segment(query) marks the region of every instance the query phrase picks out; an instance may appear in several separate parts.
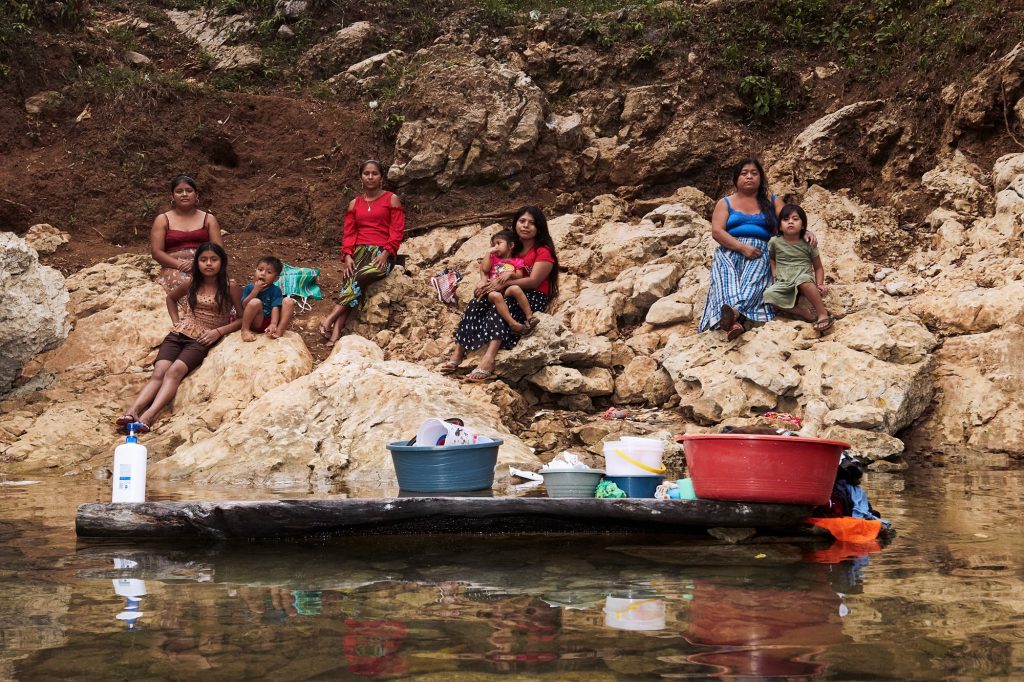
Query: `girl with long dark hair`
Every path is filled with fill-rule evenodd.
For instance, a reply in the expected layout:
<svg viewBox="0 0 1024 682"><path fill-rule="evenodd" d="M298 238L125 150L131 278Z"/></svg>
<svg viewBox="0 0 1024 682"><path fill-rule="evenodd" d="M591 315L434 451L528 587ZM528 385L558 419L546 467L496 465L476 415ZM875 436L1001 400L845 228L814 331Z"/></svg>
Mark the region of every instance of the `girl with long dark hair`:
<svg viewBox="0 0 1024 682"><path fill-rule="evenodd" d="M228 256L220 245L208 241L197 248L193 261L190 281L181 284L166 296L167 309L173 325L171 331L160 345L152 377L123 416L115 420L118 427L137 422L136 431L143 433L148 432L160 411L172 401L181 382L187 374L201 365L211 347L225 336L241 327L241 319L230 320L231 309L242 310L240 288L230 285L227 272ZM186 303L179 311L179 303L183 298Z"/></svg>

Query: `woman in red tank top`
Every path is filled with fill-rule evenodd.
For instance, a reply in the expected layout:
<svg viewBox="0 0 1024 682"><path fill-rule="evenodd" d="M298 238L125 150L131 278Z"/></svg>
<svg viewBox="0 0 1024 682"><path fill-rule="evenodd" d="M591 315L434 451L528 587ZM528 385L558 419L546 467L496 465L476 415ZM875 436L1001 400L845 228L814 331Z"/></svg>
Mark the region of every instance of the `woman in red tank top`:
<svg viewBox="0 0 1024 682"><path fill-rule="evenodd" d="M223 247L219 224L216 218L209 213L198 209L198 193L195 181L187 175L180 175L171 180L171 210L156 217L151 228L151 255L162 267L158 281L169 292L191 280L191 272L196 249L205 242L212 242Z"/></svg>
<svg viewBox="0 0 1024 682"><path fill-rule="evenodd" d="M320 326L320 333L324 339L332 344L337 341L352 310L362 302L369 285L387 276L390 272L404 235L405 216L404 209L397 195L382 189L383 174L380 161L366 160L360 166L360 177L363 187L363 194L357 196L349 203L345 217L342 238L343 272L341 289L335 307Z"/></svg>

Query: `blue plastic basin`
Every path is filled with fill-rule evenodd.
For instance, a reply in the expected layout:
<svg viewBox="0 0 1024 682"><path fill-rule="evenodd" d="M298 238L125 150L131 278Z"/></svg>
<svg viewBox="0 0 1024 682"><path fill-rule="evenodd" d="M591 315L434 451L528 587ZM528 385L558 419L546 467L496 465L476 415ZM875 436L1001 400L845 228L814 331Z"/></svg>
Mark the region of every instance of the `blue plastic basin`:
<svg viewBox="0 0 1024 682"><path fill-rule="evenodd" d="M492 488L499 447L503 442L500 438L474 444L446 446L410 446L404 441L391 442L386 446L391 453L399 487L402 491L435 493L440 492L457 492L488 489Z"/></svg>
<svg viewBox="0 0 1024 682"><path fill-rule="evenodd" d="M604 480L615 483L618 487L626 493L628 498L654 498L657 487L664 481L664 476L653 475L648 476L605 476Z"/></svg>

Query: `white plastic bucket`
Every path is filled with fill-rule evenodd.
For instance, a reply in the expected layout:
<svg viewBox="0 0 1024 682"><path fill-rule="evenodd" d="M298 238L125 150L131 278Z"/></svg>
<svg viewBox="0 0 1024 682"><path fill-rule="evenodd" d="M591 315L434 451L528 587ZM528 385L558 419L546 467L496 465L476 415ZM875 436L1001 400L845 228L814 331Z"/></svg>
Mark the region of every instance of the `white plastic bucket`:
<svg viewBox="0 0 1024 682"><path fill-rule="evenodd" d="M608 476L655 476L664 474L662 462L664 444L661 440L641 438L625 437L620 441L612 441L604 444L603 451L605 458L605 468Z"/></svg>
<svg viewBox="0 0 1024 682"><path fill-rule="evenodd" d="M604 609L606 627L624 630L647 631L660 630L666 628L666 614L665 603L660 599L642 599L620 598L608 596Z"/></svg>
<svg viewBox="0 0 1024 682"><path fill-rule="evenodd" d="M439 445L443 438L446 446L473 444L480 442L487 442L491 440L480 436L467 430L459 423L455 423L438 418L426 419L417 432L415 442L416 446L434 447Z"/></svg>

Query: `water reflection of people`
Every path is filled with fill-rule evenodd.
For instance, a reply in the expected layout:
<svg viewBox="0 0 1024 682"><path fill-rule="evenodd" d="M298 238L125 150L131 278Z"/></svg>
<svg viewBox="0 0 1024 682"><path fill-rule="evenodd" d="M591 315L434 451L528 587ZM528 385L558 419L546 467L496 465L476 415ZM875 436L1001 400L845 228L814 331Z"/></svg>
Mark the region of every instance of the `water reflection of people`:
<svg viewBox="0 0 1024 682"><path fill-rule="evenodd" d="M401 653L402 645L408 634L408 628L405 622L394 620L369 620L350 618L345 621L347 631L343 638L344 653L349 672L358 675L372 676L401 674L409 670L405 655Z"/></svg>
<svg viewBox="0 0 1024 682"><path fill-rule="evenodd" d="M481 611L476 615L485 618L494 631L486 640L492 647L485 655L497 671L506 672L517 671L520 667L556 661L559 657L555 642L561 627L561 610L548 607L545 603L528 594L495 602L488 611Z"/></svg>

